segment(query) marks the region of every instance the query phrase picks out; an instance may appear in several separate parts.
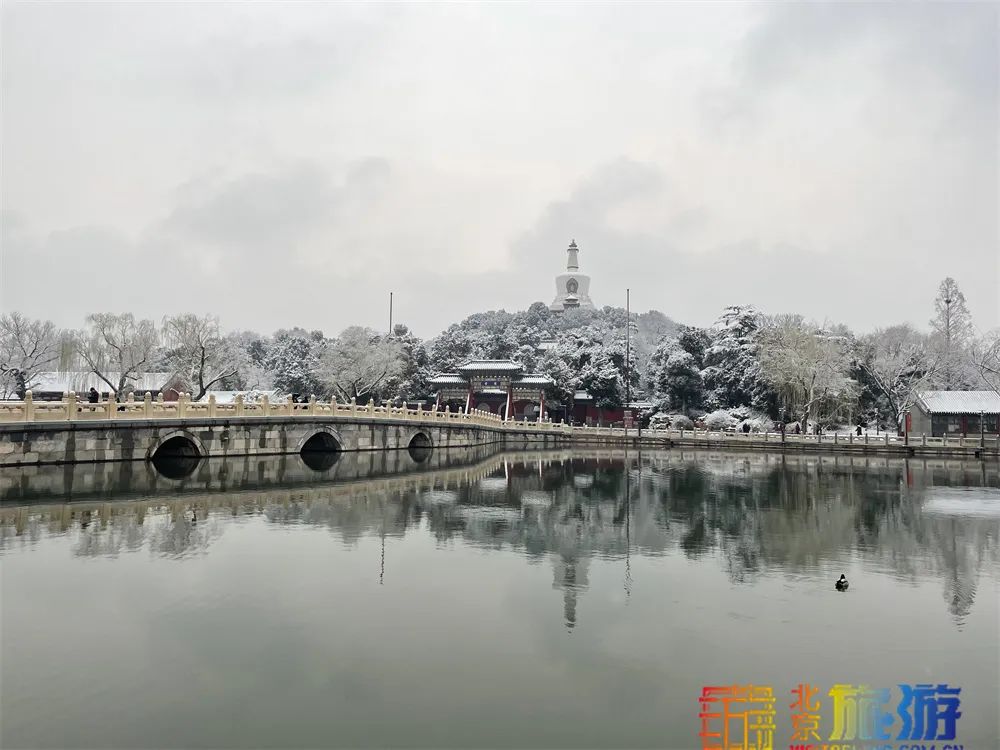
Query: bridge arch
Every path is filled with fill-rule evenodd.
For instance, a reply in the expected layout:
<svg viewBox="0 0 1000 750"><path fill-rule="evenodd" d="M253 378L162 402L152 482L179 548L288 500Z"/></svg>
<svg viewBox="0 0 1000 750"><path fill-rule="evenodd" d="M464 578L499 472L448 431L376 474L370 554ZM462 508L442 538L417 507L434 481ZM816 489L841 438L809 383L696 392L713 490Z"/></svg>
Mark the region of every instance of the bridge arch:
<svg viewBox="0 0 1000 750"><path fill-rule="evenodd" d="M182 480L193 474L207 452L201 440L195 435L185 430L173 430L160 435L147 454L147 458L158 474L167 479Z"/></svg>
<svg viewBox="0 0 1000 750"><path fill-rule="evenodd" d="M296 446L296 453L339 452L345 450L344 441L340 434L333 428L325 425L316 425L308 429Z"/></svg>
<svg viewBox="0 0 1000 750"><path fill-rule="evenodd" d="M146 458L150 460L157 458L193 458L205 456L208 452L200 439L193 433L186 430L171 430L160 435L148 451Z"/></svg>
<svg viewBox="0 0 1000 750"><path fill-rule="evenodd" d="M304 464L314 471L323 473L330 470L337 463L344 448L343 441L338 432L329 427L324 425L310 428L297 444L297 451Z"/></svg>
<svg viewBox="0 0 1000 750"><path fill-rule="evenodd" d="M411 431L407 436L405 443L407 451L412 459L417 463L421 463L429 458L433 449L433 442L428 431L421 429Z"/></svg>

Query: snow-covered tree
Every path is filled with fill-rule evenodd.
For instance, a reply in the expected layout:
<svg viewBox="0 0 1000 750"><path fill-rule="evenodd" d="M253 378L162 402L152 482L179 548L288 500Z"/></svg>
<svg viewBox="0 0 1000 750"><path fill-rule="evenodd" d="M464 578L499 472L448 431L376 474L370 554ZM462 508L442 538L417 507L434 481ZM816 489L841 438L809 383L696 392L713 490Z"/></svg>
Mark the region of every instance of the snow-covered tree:
<svg viewBox="0 0 1000 750"><path fill-rule="evenodd" d="M270 342L260 334L252 331L235 331L226 335L227 345L238 355L238 370L234 375L222 379L218 384L220 389L267 392L274 388L273 375L267 365Z"/></svg>
<svg viewBox="0 0 1000 750"><path fill-rule="evenodd" d="M340 399L347 400L354 398L359 402L375 399L382 395L381 390L390 379L396 377L403 371L402 345L392 337L382 335L373 330L357 326L352 326L344 330L328 348L322 359L319 371L322 383Z"/></svg>
<svg viewBox="0 0 1000 750"><path fill-rule="evenodd" d="M77 352L90 370L99 377L120 400L134 382L147 372L156 354L159 339L155 324L149 320L136 320L131 313L95 313L87 317L87 328L76 335Z"/></svg>
<svg viewBox="0 0 1000 750"><path fill-rule="evenodd" d="M17 312L0 315L0 398L8 398L15 394L18 398L24 398L26 392L35 386L40 373L52 367L59 360L61 340L60 333L51 321L32 320Z"/></svg>
<svg viewBox="0 0 1000 750"><path fill-rule="evenodd" d="M388 378L383 389L388 396L395 400L423 399L429 397L431 391L428 381L435 374L430 370L428 353L424 343L404 325L398 324L394 326L392 338L399 346L401 365L398 373Z"/></svg>
<svg viewBox="0 0 1000 750"><path fill-rule="evenodd" d="M933 379L938 369L937 357L928 338L907 324L903 324L875 330L857 340L856 353L858 366L864 371L869 385L880 396L895 424L899 424L903 413L911 408L918 391Z"/></svg>
<svg viewBox="0 0 1000 750"><path fill-rule="evenodd" d="M190 384L195 400L200 400L211 387L238 373L246 358L235 339L223 335L217 317L207 315L202 317L192 314L182 314L165 318L163 324L163 339L167 348L166 360L170 369L180 375Z"/></svg>
<svg viewBox="0 0 1000 750"><path fill-rule="evenodd" d="M982 381L988 388L1000 395L1000 328L983 337L974 347L972 359Z"/></svg>
<svg viewBox="0 0 1000 750"><path fill-rule="evenodd" d="M769 319L760 331L760 360L762 373L785 399L788 407L792 412L801 414L802 424L806 425L811 418L815 421L821 404L855 399L856 383L849 377L850 355L849 341L846 335L829 331L808 323L799 315L780 315Z"/></svg>
<svg viewBox="0 0 1000 750"><path fill-rule="evenodd" d="M968 388L975 384L975 375L970 366L970 348L973 342L974 328L971 315L968 309L964 295L953 278L947 277L940 283L934 305L935 313L930 323L941 366L938 371L937 384L947 390Z"/></svg>
<svg viewBox="0 0 1000 750"><path fill-rule="evenodd" d="M620 406L625 400L625 382L620 368L616 366L608 352L603 350L598 350L581 370L579 378L580 386L590 394L596 406L605 408Z"/></svg>
<svg viewBox="0 0 1000 750"><path fill-rule="evenodd" d="M768 380L763 374L759 357L758 332L761 322L761 316L751 305L728 306L710 331L711 342L705 351L703 376L708 406L717 408L745 406L766 408L771 395Z"/></svg>
<svg viewBox="0 0 1000 750"><path fill-rule="evenodd" d="M537 369L541 373L546 375L552 379L554 384L551 388L551 393L555 400L568 408L572 407L574 394L579 385L579 380L577 374L565 359L556 351L547 351L539 360Z"/></svg>
<svg viewBox="0 0 1000 750"><path fill-rule="evenodd" d="M326 347L326 341L321 331L307 332L299 327L294 329L277 331L269 345L264 360L264 366L270 377L273 387L281 391L305 396L323 393L325 389L318 378L320 359Z"/></svg>
<svg viewBox="0 0 1000 750"><path fill-rule="evenodd" d="M653 352L649 366L649 379L654 397L667 409L685 411L700 406L704 399L704 385L698 360L691 352L685 350L678 340L667 339Z"/></svg>

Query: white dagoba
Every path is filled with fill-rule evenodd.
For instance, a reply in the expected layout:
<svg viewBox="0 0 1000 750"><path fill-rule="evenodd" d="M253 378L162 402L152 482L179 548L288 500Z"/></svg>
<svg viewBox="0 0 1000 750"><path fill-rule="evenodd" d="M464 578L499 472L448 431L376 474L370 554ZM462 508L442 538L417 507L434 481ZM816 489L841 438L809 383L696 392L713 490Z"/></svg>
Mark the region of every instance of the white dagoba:
<svg viewBox="0 0 1000 750"><path fill-rule="evenodd" d="M573 308L596 309L589 295L590 276L579 272L578 253L579 251L574 239L567 249L568 256L566 273L560 274L556 277L557 296L550 306L550 310L558 312Z"/></svg>

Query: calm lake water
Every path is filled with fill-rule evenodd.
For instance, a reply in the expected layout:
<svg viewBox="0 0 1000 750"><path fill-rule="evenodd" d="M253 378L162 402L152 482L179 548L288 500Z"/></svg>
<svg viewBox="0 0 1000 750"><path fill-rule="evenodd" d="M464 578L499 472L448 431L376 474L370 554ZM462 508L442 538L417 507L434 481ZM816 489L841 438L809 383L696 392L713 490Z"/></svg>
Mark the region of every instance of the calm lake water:
<svg viewBox="0 0 1000 750"><path fill-rule="evenodd" d="M998 747L1000 483L996 464L695 452L630 453L587 451L489 455L483 450L448 455L356 454L307 466L297 457L201 464L160 474L146 464L5 469L0 473L2 590L2 747L623 747L700 748L699 698L704 686L770 685L776 697L774 748L789 747L791 690L801 682L821 687L821 737L828 739L833 722L827 690L837 682L894 688L900 683L945 684L962 689L957 742L974 749ZM851 581L846 594L833 589L841 572Z"/></svg>

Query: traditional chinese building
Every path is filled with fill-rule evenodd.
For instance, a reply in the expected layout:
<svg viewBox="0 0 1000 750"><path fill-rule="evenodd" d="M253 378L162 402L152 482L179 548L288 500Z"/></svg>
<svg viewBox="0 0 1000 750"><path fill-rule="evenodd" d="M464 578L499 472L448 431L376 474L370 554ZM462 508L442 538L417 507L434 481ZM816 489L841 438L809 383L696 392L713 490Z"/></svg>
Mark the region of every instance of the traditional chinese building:
<svg viewBox="0 0 1000 750"><path fill-rule="evenodd" d="M522 364L509 360L472 360L456 368L456 372L440 374L428 382L436 391L436 403L439 409L449 406L454 409L488 411L510 419L536 421L546 414L546 389L553 385L554 381L546 375L525 373Z"/></svg>
<svg viewBox="0 0 1000 750"><path fill-rule="evenodd" d="M556 281L557 294L549 309L555 312L559 312L575 308L594 309L594 305L589 295L590 276L579 272L578 254L579 250L574 239L566 250L568 255L566 272L558 275Z"/></svg>
<svg viewBox="0 0 1000 750"><path fill-rule="evenodd" d="M907 427L908 432L936 437L949 436L979 435L981 431L986 435L995 436L1000 430L1000 395L993 391L924 391L917 394Z"/></svg>

